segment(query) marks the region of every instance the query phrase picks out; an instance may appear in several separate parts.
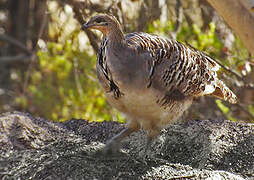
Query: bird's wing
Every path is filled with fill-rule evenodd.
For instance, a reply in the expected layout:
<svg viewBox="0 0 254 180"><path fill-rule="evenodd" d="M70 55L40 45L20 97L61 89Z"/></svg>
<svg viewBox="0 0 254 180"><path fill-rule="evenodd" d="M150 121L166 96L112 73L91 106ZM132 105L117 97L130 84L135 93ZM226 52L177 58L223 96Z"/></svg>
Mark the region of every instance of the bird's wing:
<svg viewBox="0 0 254 180"><path fill-rule="evenodd" d="M150 81L147 87L152 86L161 88L164 90L167 97L180 100L186 96L193 96L212 95L227 100L232 103L236 103L236 97L230 89L221 81L217 77L217 72L221 66L209 56L191 47L186 46L175 40L169 40L169 39L145 33L131 33L126 35L126 40L129 45L136 47L138 53L145 53L149 52L151 61L150 72L148 77Z"/></svg>

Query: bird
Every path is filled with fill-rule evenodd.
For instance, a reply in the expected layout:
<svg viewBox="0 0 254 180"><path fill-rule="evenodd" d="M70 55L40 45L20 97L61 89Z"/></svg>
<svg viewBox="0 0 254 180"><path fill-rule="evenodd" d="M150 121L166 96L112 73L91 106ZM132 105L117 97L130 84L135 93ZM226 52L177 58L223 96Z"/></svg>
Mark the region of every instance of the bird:
<svg viewBox="0 0 254 180"><path fill-rule="evenodd" d="M107 101L115 108L123 114L126 120L126 128L109 140L104 148L106 152L114 152L118 150L123 139L138 130L143 129L147 132L147 147L159 135L161 130L177 122L184 112L191 106L193 99L199 97L207 95L219 98L233 104L237 102L237 96L217 77L217 72L221 66L212 58L205 53L187 45L185 45L173 39L150 34L143 32L136 32L124 34L119 22L113 15L103 14L97 14L89 19L86 23L82 25L81 29L85 30L90 29L99 30L103 35L97 57L96 68L97 77L106 97Z"/></svg>

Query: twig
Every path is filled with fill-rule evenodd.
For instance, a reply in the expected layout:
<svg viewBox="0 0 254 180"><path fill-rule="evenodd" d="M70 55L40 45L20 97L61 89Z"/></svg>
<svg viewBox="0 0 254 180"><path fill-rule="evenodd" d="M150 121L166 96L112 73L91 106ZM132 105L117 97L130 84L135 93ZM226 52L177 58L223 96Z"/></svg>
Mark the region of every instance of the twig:
<svg viewBox="0 0 254 180"><path fill-rule="evenodd" d="M246 80L241 76L237 73L232 70L226 66L225 66L217 60L218 59L213 58L204 52L202 52L202 53L211 58L224 69L229 73L235 76L236 78L244 83L244 88L253 89L254 89L254 85L251 83L246 82ZM195 49L195 48L188 44L190 47Z"/></svg>
<svg viewBox="0 0 254 180"><path fill-rule="evenodd" d="M99 48L98 43L97 45L98 40L97 36L92 32L89 30L85 30L85 34L86 33L89 40L93 48L96 53L98 52Z"/></svg>
<svg viewBox="0 0 254 180"><path fill-rule="evenodd" d="M171 180L178 180L191 179L197 176L195 175L188 175L184 176L176 176L168 179Z"/></svg>
<svg viewBox="0 0 254 180"><path fill-rule="evenodd" d="M181 0L177 0L176 3L175 9L176 13L176 23L174 29L174 31L172 32L172 36L175 40L176 38L176 36L180 29L182 22L182 5Z"/></svg>
<svg viewBox="0 0 254 180"><path fill-rule="evenodd" d="M86 29L85 32L86 33L89 40L95 52L98 52L99 48L98 43L97 44L98 40L97 36L94 33L89 30ZM69 1L72 2L74 13L75 11L75 16L81 25L85 23L83 19L83 17L80 11L80 6L77 6L77 2Z"/></svg>
<svg viewBox="0 0 254 180"><path fill-rule="evenodd" d="M11 56L4 56L0 57L0 62L6 64L10 64L15 63L13 64L18 63L26 63L30 61L26 61L31 58L31 56L23 54L19 54L21 55Z"/></svg>
<svg viewBox="0 0 254 180"><path fill-rule="evenodd" d="M72 0L67 0L69 1L64 1L64 3L71 5L73 8L73 12L74 10L75 15L74 15L76 19L81 25L85 23L83 16L81 12L81 10L83 7L81 2L76 1ZM96 35L92 32L89 30L84 30L84 31L86 34L95 52L98 52L99 48L98 43L98 39Z"/></svg>
<svg viewBox="0 0 254 180"><path fill-rule="evenodd" d="M234 105L236 106L249 116L251 119L254 119L254 116L249 112L250 111L245 108L246 106L246 104L242 104L238 103ZM249 122L253 122L251 120L247 120Z"/></svg>
<svg viewBox="0 0 254 180"><path fill-rule="evenodd" d="M254 89L254 85L250 83L246 82L246 80L241 76L235 72L231 70L227 67L225 66L215 59L214 59L219 65L229 73L234 75L236 78L244 83L244 86L242 87L249 89Z"/></svg>
<svg viewBox="0 0 254 180"><path fill-rule="evenodd" d="M31 55L32 53L24 44L16 39L13 39L15 38L9 36L5 34L0 34L0 39L1 41L5 41L19 48L26 53L26 54Z"/></svg>
<svg viewBox="0 0 254 180"><path fill-rule="evenodd" d="M214 59L212 60L215 60L217 64L218 64L224 69L231 74L232 74L236 77L237 77L238 80L245 81L242 76L241 76L235 72L231 70L227 67L220 63L218 60Z"/></svg>
<svg viewBox="0 0 254 180"><path fill-rule="evenodd" d="M246 84L245 83L243 87L251 90L254 90L254 85L249 83Z"/></svg>
<svg viewBox="0 0 254 180"><path fill-rule="evenodd" d="M23 91L25 93L27 88L29 79L31 74L32 66L37 56L36 52L38 45L38 43L35 43L37 44L33 47L31 59L30 63L28 67L27 73L26 73L24 82ZM37 39L38 40L40 39L44 31L47 24L47 21L48 17L47 19L46 8L46 4L44 4L45 8L45 13L43 14L42 21L39 31Z"/></svg>
<svg viewBox="0 0 254 180"><path fill-rule="evenodd" d="M241 76L237 73L233 71L227 67L225 66L216 59L212 57L206 53L204 52L200 52L203 54L211 58L212 59L224 69L229 73L235 76L236 78L244 83L244 86L241 86L248 89L252 89L250 90L254 89L254 84L246 82L246 80ZM198 51L198 50L187 42L185 43L191 48L196 51Z"/></svg>
<svg viewBox="0 0 254 180"><path fill-rule="evenodd" d="M74 58L74 75L76 86L80 97L82 100L84 96L82 88L80 81L79 75L78 72L78 63L77 58Z"/></svg>
<svg viewBox="0 0 254 180"><path fill-rule="evenodd" d="M144 1L143 2L141 6L140 10L138 14L138 26L136 28L137 31L145 31L143 30L147 29L148 22L153 22L155 20L159 19L159 18L161 15L161 7L159 5L159 1L146 1L148 0Z"/></svg>

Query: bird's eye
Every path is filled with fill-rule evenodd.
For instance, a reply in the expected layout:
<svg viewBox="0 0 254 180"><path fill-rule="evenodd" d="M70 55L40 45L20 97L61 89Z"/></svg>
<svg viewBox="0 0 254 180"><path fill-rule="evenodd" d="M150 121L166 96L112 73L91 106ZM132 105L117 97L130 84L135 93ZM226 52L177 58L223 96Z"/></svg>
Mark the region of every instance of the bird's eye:
<svg viewBox="0 0 254 180"><path fill-rule="evenodd" d="M100 23L105 22L104 19L100 18L97 18L95 21L95 22Z"/></svg>

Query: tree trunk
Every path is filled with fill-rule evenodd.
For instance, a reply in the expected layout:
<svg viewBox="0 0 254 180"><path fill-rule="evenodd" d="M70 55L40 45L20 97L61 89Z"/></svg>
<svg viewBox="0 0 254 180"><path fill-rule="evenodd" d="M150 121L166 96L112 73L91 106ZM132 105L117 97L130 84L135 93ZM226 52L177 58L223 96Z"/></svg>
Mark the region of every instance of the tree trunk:
<svg viewBox="0 0 254 180"><path fill-rule="evenodd" d="M244 4L242 1L238 0L207 0L212 6L224 19L228 25L232 28L242 41L243 43L252 55L254 55L254 16L252 12L254 7L250 7L252 6L246 2L248 2L247 0L243 0Z"/></svg>
<svg viewBox="0 0 254 180"><path fill-rule="evenodd" d="M6 25L4 28L5 33L1 35L0 42L1 40L0 49L1 47L0 54L0 107L2 107L1 105L9 103L11 97L8 95L8 91L12 89L12 83L10 77L11 73L11 69L15 68L20 69L25 73L29 62L32 52L36 46L39 36L41 30L42 18L46 11L46 0L29 0L21 1L13 0L9 0L5 2L1 2L1 6L5 11L7 16ZM44 39L47 39L46 33L42 34Z"/></svg>
<svg viewBox="0 0 254 180"><path fill-rule="evenodd" d="M224 19L228 25L232 28L242 41L243 43L252 55L254 55L254 13L253 8L254 10L254 3L253 1L241 0L243 1L237 0L207 0L214 8ZM253 101L254 97L254 95L253 90L243 89L242 89L239 95L240 102L245 104L249 104ZM245 121L249 121L249 115L242 111L240 112L239 113L239 118L245 120ZM254 77L254 72L253 70L247 78L247 82L249 83L253 83ZM250 3L253 2L252 4Z"/></svg>

